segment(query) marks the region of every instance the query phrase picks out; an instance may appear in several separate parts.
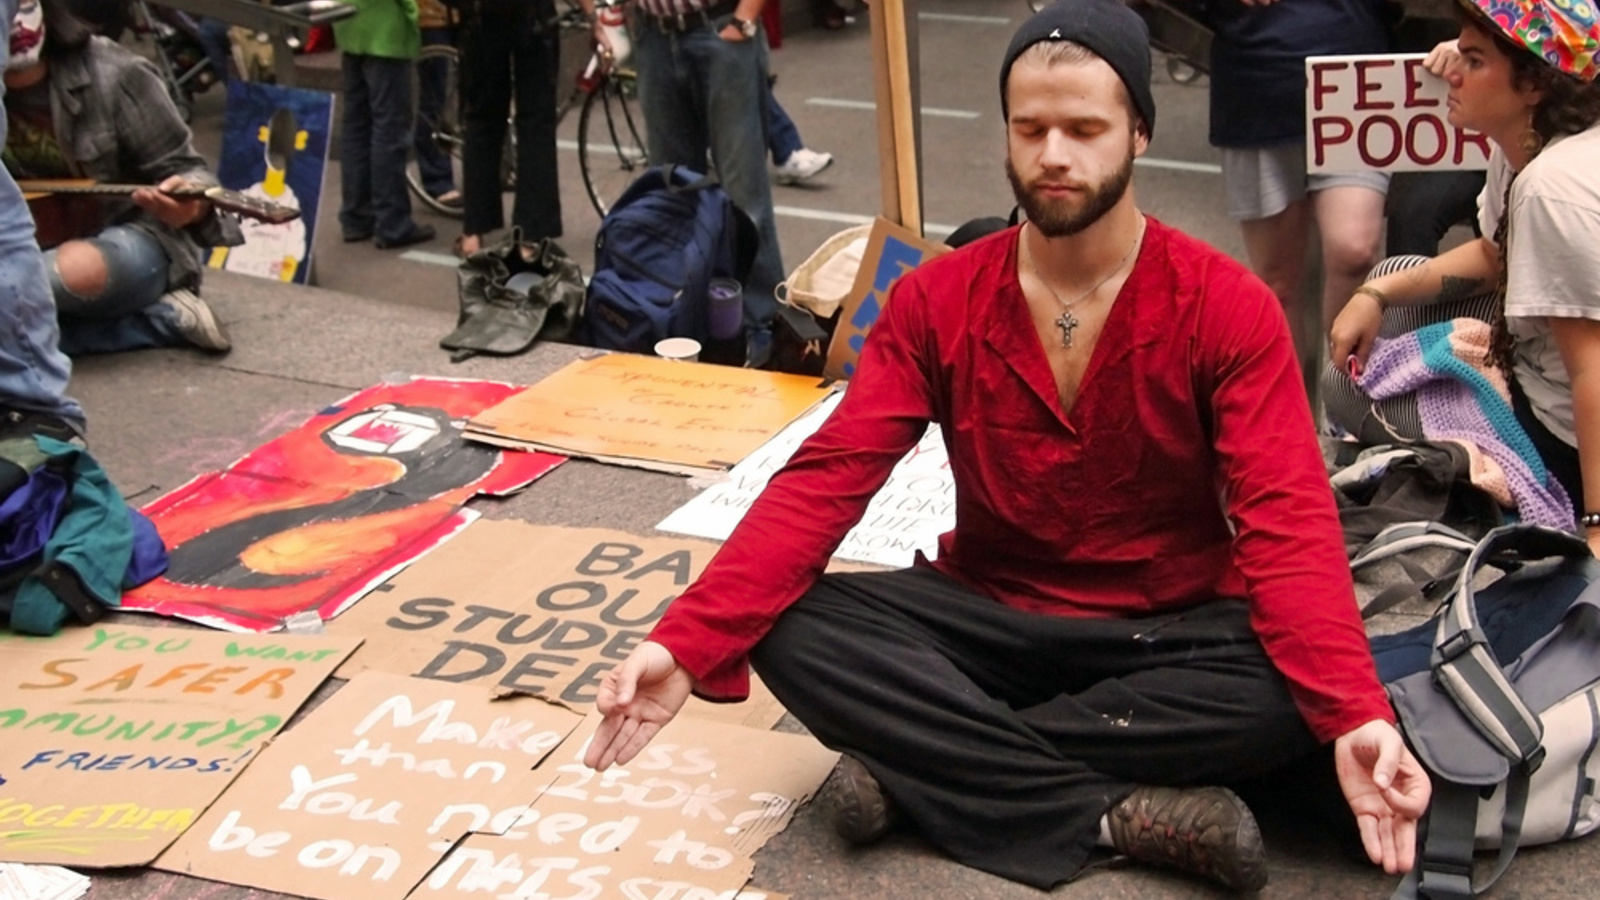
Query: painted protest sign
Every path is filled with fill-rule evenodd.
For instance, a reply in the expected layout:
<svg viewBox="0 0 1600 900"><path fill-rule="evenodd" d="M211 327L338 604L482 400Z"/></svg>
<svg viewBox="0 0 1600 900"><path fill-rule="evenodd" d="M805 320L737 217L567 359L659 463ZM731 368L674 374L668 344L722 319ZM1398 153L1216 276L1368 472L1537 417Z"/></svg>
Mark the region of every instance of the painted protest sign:
<svg viewBox="0 0 1600 900"><path fill-rule="evenodd" d="M282 282L311 284L311 259L332 129L334 94L234 79L228 81L221 156L217 170L218 182L249 197L299 209L302 215L291 223L273 224L249 220L240 223L246 243L234 248L214 248L209 265Z"/></svg>
<svg viewBox="0 0 1600 900"><path fill-rule="evenodd" d="M614 353L575 361L500 404L474 416L465 431L471 438L506 446L528 448L678 474L729 469L827 394L813 377Z"/></svg>
<svg viewBox="0 0 1600 900"><path fill-rule="evenodd" d="M118 625L72 630L42 640L0 635L0 859L16 862L103 866L139 865L153 860L191 824L353 650L357 639L323 635L241 636L182 629Z"/></svg>
<svg viewBox="0 0 1600 900"><path fill-rule="evenodd" d="M790 822L794 813L822 784L839 756L808 736L762 731L681 717L670 723L630 764L599 773L580 762L596 720L592 719L557 752L556 781L544 790L524 816L501 836L471 835L420 885L413 898L472 897L485 890L507 897L622 897L649 900L755 900L772 895L742 888L750 876L752 855Z"/></svg>
<svg viewBox="0 0 1600 900"><path fill-rule="evenodd" d="M270 746L242 776L156 864L157 868L323 900L401 900L467 832L504 830L521 817L527 804L551 778L533 771L582 721L580 716L530 696L492 700L488 691L382 673L366 673L351 681Z"/></svg>
<svg viewBox="0 0 1600 900"><path fill-rule="evenodd" d="M1466 170L1487 168L1489 154L1488 139L1480 133L1459 128L1447 122L1446 83L1422 66L1423 54L1369 56L1315 56L1307 59L1307 170L1313 172Z"/></svg>
<svg viewBox="0 0 1600 900"><path fill-rule="evenodd" d="M586 713L595 701L601 677L642 641L673 599L696 577L717 549L714 544L680 538L644 538L609 530L539 526L517 521L483 520L472 524L448 544L374 591L329 626L331 632L366 638L363 647L338 673L342 678L370 669L533 694ZM711 704L692 698L685 713L765 728L781 719L782 709L766 690L753 682L750 700L740 704Z"/></svg>
<svg viewBox="0 0 1600 900"><path fill-rule="evenodd" d="M910 566L919 550L932 559L937 553L937 538L954 526L954 486L941 433L935 425L930 427L921 442L899 462L884 487L874 496L861 521L846 535L834 554L835 558L895 567ZM834 395L801 418L731 470L723 480L713 484L657 525L660 530L725 541L767 483L799 446L832 413L842 395Z"/></svg>
<svg viewBox="0 0 1600 900"><path fill-rule="evenodd" d="M224 470L204 475L144 507L170 550L168 571L123 597L122 608L187 618L220 628L264 632L281 627L285 620L312 610L319 619L330 619L385 578L454 535L479 514L461 506L476 494L500 495L518 490L565 460L549 454L500 452L462 439L461 428L466 418L517 393L519 386L488 381L416 378L376 385L325 408L301 426L253 450Z"/></svg>
<svg viewBox="0 0 1600 900"><path fill-rule="evenodd" d="M866 337L888 299L890 288L899 277L927 260L947 252L950 248L943 244L926 240L911 231L880 216L874 222L852 289L841 305L840 317L830 344L823 374L828 378L847 379L853 376L856 360L864 344Z"/></svg>

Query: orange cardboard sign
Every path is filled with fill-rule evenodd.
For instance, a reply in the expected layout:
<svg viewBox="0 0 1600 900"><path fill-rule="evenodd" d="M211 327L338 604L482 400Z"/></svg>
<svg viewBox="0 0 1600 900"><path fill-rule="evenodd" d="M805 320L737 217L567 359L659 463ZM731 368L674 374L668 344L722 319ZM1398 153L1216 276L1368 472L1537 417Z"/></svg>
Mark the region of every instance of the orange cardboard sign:
<svg viewBox="0 0 1600 900"><path fill-rule="evenodd" d="M105 867L148 864L191 825L350 653L359 639L321 635L235 635L188 629L99 625L40 639L0 634L0 860Z"/></svg>
<svg viewBox="0 0 1600 900"><path fill-rule="evenodd" d="M491 443L682 474L728 469L824 397L828 391L813 377L614 353L574 361L551 375L472 418L465 431L469 437Z"/></svg>

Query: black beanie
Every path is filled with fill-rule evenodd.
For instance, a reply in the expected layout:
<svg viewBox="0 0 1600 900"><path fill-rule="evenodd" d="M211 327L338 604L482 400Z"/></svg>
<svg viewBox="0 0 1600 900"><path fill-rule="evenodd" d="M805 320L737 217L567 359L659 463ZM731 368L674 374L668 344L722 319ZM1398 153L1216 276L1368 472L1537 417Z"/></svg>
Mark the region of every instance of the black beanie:
<svg viewBox="0 0 1600 900"><path fill-rule="evenodd" d="M1110 65L1124 83L1137 113L1144 121L1148 135L1153 135L1155 108L1151 90L1151 63L1148 28L1143 19L1121 0L1055 0L1023 23L1010 42L1000 73L1002 112L1008 114L1007 84L1010 71L1017 57L1029 47L1042 41L1072 41L1087 47Z"/></svg>

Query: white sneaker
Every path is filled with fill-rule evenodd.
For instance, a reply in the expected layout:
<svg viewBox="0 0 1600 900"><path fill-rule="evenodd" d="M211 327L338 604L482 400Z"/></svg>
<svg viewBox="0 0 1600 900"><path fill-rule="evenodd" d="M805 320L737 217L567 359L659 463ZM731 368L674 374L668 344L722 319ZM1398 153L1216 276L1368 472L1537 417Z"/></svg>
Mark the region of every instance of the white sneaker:
<svg viewBox="0 0 1600 900"><path fill-rule="evenodd" d="M792 185L808 180L830 166L834 159L830 153L814 151L803 147L792 153L783 164L775 167L774 178L779 184Z"/></svg>
<svg viewBox="0 0 1600 900"><path fill-rule="evenodd" d="M221 353L231 350L231 342L224 327L207 303L194 292L186 289L177 289L164 294L158 302L172 310L179 333L193 345L209 351Z"/></svg>

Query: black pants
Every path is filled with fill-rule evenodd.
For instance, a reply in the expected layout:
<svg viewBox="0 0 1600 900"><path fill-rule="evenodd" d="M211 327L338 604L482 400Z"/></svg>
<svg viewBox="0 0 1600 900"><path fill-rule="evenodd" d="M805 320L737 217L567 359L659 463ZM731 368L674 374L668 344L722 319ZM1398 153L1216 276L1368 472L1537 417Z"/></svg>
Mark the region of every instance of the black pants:
<svg viewBox="0 0 1600 900"><path fill-rule="evenodd" d="M1316 749L1278 671L1265 656L1240 601L1217 601L1178 614L1136 619L1064 618L1016 611L972 592L929 568L893 572L827 576L785 613L752 653L756 670L778 698L824 744L861 760L925 837L962 863L1044 889L1075 876L1091 849L1104 813L1140 784L1230 784L1264 776Z"/></svg>
<svg viewBox="0 0 1600 900"><path fill-rule="evenodd" d="M463 106L463 232L480 236L504 226L501 162L515 85L516 173L512 223L521 228L524 240L531 241L563 234L556 152L556 86L559 46L556 29L545 24L554 14L550 3L529 1L506 4L481 3L469 6L460 30L460 94Z"/></svg>

